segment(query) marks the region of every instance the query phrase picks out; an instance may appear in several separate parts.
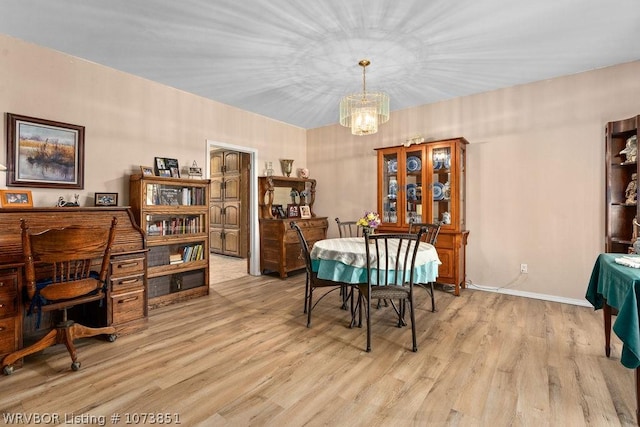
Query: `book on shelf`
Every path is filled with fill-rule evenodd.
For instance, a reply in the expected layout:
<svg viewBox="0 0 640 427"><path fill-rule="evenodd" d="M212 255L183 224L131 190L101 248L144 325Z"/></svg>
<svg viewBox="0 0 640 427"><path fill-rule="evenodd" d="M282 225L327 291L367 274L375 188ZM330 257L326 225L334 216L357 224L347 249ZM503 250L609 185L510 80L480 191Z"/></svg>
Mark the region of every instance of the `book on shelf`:
<svg viewBox="0 0 640 427"><path fill-rule="evenodd" d="M174 253L176 254L172 254L169 256L170 262L170 264L177 264L182 263L184 262L181 254L179 253Z"/></svg>

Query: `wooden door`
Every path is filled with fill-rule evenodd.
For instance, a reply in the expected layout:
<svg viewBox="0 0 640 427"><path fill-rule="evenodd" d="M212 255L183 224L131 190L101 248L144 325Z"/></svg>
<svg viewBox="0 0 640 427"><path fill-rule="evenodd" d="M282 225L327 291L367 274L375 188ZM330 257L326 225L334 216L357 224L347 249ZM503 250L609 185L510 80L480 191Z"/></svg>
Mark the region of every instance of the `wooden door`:
<svg viewBox="0 0 640 427"><path fill-rule="evenodd" d="M224 222L223 207L223 203L215 203L210 205L210 222L211 226L218 227L222 227Z"/></svg>
<svg viewBox="0 0 640 427"><path fill-rule="evenodd" d="M239 173L240 169L240 152L224 152L223 157L224 155L224 167L223 172L226 174L232 174Z"/></svg>
<svg viewBox="0 0 640 427"><path fill-rule="evenodd" d="M224 214L223 225L225 228L229 227L238 228L240 227L241 211L240 212L241 207L240 202L234 202L230 203L224 203Z"/></svg>
<svg viewBox="0 0 640 427"><path fill-rule="evenodd" d="M219 150L217 151L212 151L210 154L210 177L219 176L224 173L224 152Z"/></svg>
<svg viewBox="0 0 640 427"><path fill-rule="evenodd" d="M216 202L220 202L224 200L224 179L222 176L218 176L211 179L210 190L210 200Z"/></svg>
<svg viewBox="0 0 640 427"><path fill-rule="evenodd" d="M239 256L244 255L240 253L240 235L239 230L235 229L225 229L224 236L224 253L228 255Z"/></svg>
<svg viewBox="0 0 640 427"><path fill-rule="evenodd" d="M241 192L241 175L236 175L234 176L225 176L224 187L224 201L235 201L240 200Z"/></svg>
<svg viewBox="0 0 640 427"><path fill-rule="evenodd" d="M223 230L220 228L215 228L210 230L210 252L223 253L224 248L223 243Z"/></svg>

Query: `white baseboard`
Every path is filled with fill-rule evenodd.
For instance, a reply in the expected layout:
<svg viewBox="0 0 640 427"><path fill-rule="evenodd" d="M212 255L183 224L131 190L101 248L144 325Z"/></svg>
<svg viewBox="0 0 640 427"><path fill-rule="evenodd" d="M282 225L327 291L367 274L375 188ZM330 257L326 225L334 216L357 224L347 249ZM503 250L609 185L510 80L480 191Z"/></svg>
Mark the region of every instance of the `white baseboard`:
<svg viewBox="0 0 640 427"><path fill-rule="evenodd" d="M568 304L587 307L593 307L586 299L582 300L562 297L551 295L522 291L505 288L495 288L472 284L468 284L466 288L489 292L499 293L504 294L523 297Z"/></svg>

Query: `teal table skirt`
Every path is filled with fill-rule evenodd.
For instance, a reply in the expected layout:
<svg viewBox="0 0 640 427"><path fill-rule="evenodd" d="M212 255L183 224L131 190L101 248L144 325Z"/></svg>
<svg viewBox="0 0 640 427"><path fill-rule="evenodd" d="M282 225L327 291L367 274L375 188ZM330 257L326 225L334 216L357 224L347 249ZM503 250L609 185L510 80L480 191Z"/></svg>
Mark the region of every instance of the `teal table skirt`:
<svg viewBox="0 0 640 427"><path fill-rule="evenodd" d="M365 268L350 266L339 261L320 259L312 259L312 271L317 272L318 278L328 280L354 284L367 283L367 269ZM414 267L414 283L428 283L436 280L438 272L438 262L434 261ZM377 283L377 278L373 276L373 283ZM390 276L389 281L393 282L394 278ZM408 271L405 275L408 280Z"/></svg>
<svg viewBox="0 0 640 427"><path fill-rule="evenodd" d="M623 256L623 254L600 254L593 268L585 298L597 309L603 308L605 301L610 306L618 310L618 314L613 326L613 331L621 340L623 344L621 362L626 367L632 369L640 367L640 324L639 315L640 311L638 303L640 299L640 270L615 263L615 258Z"/></svg>

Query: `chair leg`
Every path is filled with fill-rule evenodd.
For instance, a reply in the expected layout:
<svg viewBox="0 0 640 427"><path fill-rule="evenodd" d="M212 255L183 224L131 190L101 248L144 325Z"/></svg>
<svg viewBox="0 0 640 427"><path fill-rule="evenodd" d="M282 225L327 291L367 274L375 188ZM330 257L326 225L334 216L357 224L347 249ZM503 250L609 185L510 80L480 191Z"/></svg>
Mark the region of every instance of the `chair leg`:
<svg viewBox="0 0 640 427"><path fill-rule="evenodd" d="M308 302L307 309L307 328L311 328L311 319L312 305L313 287L309 286Z"/></svg>
<svg viewBox="0 0 640 427"><path fill-rule="evenodd" d="M305 287L305 294L304 305L304 309L303 313L305 313L306 315L308 308L308 300L309 294L310 280L309 275L307 272Z"/></svg>
<svg viewBox="0 0 640 427"><path fill-rule="evenodd" d="M417 352L418 351L417 342L416 332L415 315L414 309L413 298L409 297L409 303L411 322L412 334L413 348L413 352Z"/></svg>
<svg viewBox="0 0 640 427"><path fill-rule="evenodd" d="M432 282L430 282L430 289L432 308L432 312L435 312L436 310L435 306L434 291L434 283Z"/></svg>
<svg viewBox="0 0 640 427"><path fill-rule="evenodd" d="M25 347L7 355L2 360L3 371L8 366L13 365L18 360L26 356L33 354L58 343L58 329L51 329L45 336L35 343L27 347Z"/></svg>
<svg viewBox="0 0 640 427"><path fill-rule="evenodd" d="M367 325L367 337L366 352L371 352L371 300L369 295L367 295L366 302L366 313L365 313Z"/></svg>

